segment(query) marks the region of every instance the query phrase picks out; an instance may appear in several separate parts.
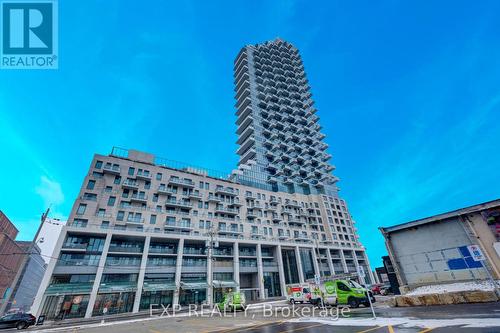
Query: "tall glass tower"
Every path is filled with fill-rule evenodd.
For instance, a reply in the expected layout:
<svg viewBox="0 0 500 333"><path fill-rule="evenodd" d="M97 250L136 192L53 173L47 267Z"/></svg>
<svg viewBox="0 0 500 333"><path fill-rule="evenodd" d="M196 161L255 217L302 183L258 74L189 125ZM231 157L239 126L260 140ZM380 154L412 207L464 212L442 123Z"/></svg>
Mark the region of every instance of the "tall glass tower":
<svg viewBox="0 0 500 333"><path fill-rule="evenodd" d="M322 141L326 137L321 131L305 71L299 52L293 45L279 38L261 44L244 46L234 61L234 72L236 97L238 146L237 153L240 157L237 177L239 182L272 190L293 193L325 193L331 195L337 195L336 177L331 174L335 167L329 163L331 155L326 152L328 145Z"/></svg>

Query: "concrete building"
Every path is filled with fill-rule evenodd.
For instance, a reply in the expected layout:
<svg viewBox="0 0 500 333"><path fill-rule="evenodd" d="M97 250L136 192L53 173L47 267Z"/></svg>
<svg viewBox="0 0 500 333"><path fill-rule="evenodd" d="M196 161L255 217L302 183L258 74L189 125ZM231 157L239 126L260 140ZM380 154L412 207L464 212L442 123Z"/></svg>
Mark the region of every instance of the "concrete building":
<svg viewBox="0 0 500 333"><path fill-rule="evenodd" d="M499 244L500 232L500 199L485 203L390 227L379 228L385 237L386 245L402 294L419 286L433 284L486 279L491 275L496 279L500 278L500 248ZM486 261L475 261L467 246L478 245L486 257Z"/></svg>
<svg viewBox="0 0 500 333"><path fill-rule="evenodd" d="M6 307L6 303L12 292L11 285L17 274L21 263L22 255L23 250L15 240L19 231L1 210L0 212L0 310ZM0 314L3 313L1 310Z"/></svg>
<svg viewBox="0 0 500 333"><path fill-rule="evenodd" d="M60 219L52 218L46 218L37 237L36 242L40 249L40 254L47 264L49 263L51 257L53 256L55 245L63 227L66 223L66 221L61 221Z"/></svg>
<svg viewBox="0 0 500 333"><path fill-rule="evenodd" d="M228 174L211 171L156 157L144 152L114 148L110 155L95 155L66 225L63 229L55 247L55 259L50 262L32 310L37 315L44 314L48 319L98 316L106 308L108 313L136 312L149 309L150 304L181 305L217 302L226 289L236 289L245 293L248 300L260 300L285 295L285 285L312 279L317 275L327 276L339 273L355 273L360 265L369 273L364 282L372 283L373 276L364 248L359 242L355 226L345 201L339 197L331 177L323 177L323 184L315 175L312 184L289 182L270 183L268 170L255 168L263 163L256 155L245 155L240 161L239 168ZM275 143L292 147L301 143L291 141L276 129ZM237 58L234 66L241 68L243 55L250 47L246 47ZM321 152L322 142L315 141L306 144ZM309 106L295 103L293 109L302 108L303 113L310 112ZM257 128L262 125L253 123L255 141L261 141ZM293 167L298 160L285 158L287 166ZM290 49L289 44L279 40L273 44ZM301 137L318 136L312 132L301 132ZM306 163L319 169L319 160ZM246 135L248 128L241 128L240 138ZM310 161L315 159L304 153L303 160ZM252 109L253 119L257 119L257 109ZM302 126L316 127L316 121ZM237 113L245 112L239 105Z"/></svg>
<svg viewBox="0 0 500 333"><path fill-rule="evenodd" d="M28 312L32 305L45 272L46 268L46 264L41 255L40 256L41 250L36 244L31 251L23 270L20 272L20 276L15 286L12 286L12 291L9 303L4 310L7 311L14 309L21 311ZM17 243L22 250L26 257L30 251L31 241L17 241Z"/></svg>

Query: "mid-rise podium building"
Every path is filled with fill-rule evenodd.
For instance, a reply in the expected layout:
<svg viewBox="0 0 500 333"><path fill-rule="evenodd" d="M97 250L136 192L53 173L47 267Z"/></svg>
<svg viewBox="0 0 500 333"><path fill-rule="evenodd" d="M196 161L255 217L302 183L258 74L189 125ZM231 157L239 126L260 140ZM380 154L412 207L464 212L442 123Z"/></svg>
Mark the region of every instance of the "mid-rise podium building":
<svg viewBox="0 0 500 333"><path fill-rule="evenodd" d="M176 305L211 303L218 301L227 289L236 289L245 293L247 300L260 300L284 296L286 284L303 282L321 276L356 272L361 265L366 273L365 283L372 283L373 277L365 250L359 241L355 226L345 201L339 197L332 165L314 107L300 56L296 48L284 40L277 39L266 43L243 47L234 63L239 165L229 175L166 160L144 152L114 148L109 155L95 155L66 225L63 229L32 310L37 315L44 314L48 320L102 315L105 308L108 314L149 310L151 304Z"/></svg>

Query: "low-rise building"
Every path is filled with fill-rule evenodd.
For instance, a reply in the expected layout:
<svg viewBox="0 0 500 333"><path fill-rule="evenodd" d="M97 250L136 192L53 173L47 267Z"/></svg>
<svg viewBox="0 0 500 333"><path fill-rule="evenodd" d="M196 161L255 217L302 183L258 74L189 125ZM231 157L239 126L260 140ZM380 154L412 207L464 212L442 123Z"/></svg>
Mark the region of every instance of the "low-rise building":
<svg viewBox="0 0 500 333"><path fill-rule="evenodd" d="M6 303L12 292L11 285L17 274L21 263L22 254L23 250L15 240L19 231L1 210L0 212L0 315L6 306Z"/></svg>
<svg viewBox="0 0 500 333"><path fill-rule="evenodd" d="M497 280L500 276L500 199L413 221L390 227L384 227L380 229L385 238L386 246L402 293L423 285L487 279L491 276ZM485 260L477 262L469 246L478 245L484 255Z"/></svg>

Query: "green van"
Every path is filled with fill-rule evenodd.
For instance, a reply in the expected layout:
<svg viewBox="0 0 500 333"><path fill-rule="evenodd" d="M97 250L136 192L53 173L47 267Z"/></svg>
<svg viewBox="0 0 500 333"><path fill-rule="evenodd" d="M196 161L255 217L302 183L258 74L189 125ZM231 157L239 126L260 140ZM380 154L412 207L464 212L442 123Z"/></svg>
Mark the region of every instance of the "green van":
<svg viewBox="0 0 500 333"><path fill-rule="evenodd" d="M371 302L374 303L375 299L372 292L368 290L359 284L355 281L351 280L335 280L335 286L337 294L337 300L338 304L343 304L348 305L352 308L357 308L361 304L369 308L370 304L368 297L370 297Z"/></svg>
<svg viewBox="0 0 500 333"><path fill-rule="evenodd" d="M246 310L246 302L244 293L238 292L229 292L225 294L223 298L217 305L220 311Z"/></svg>

